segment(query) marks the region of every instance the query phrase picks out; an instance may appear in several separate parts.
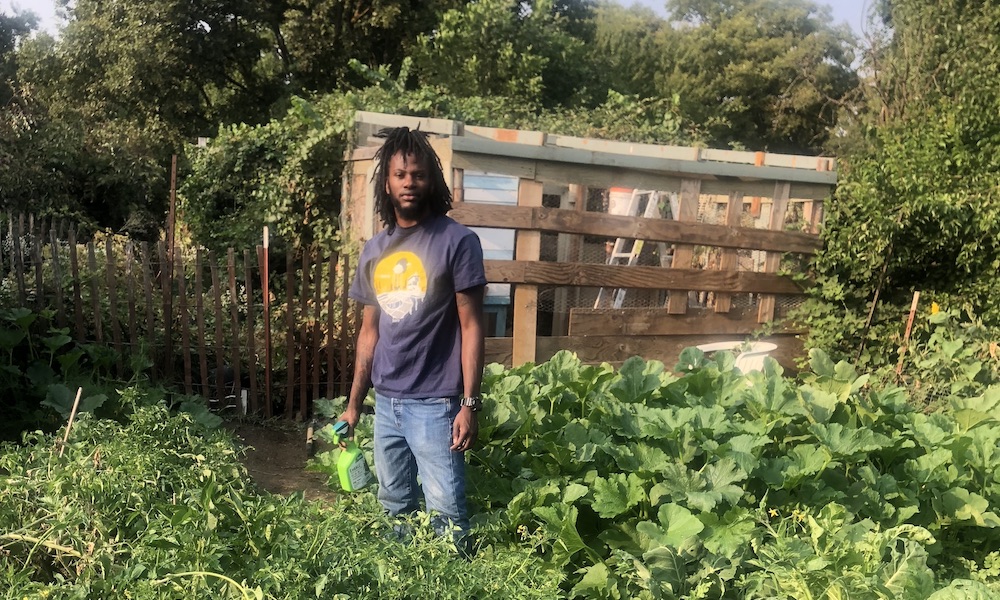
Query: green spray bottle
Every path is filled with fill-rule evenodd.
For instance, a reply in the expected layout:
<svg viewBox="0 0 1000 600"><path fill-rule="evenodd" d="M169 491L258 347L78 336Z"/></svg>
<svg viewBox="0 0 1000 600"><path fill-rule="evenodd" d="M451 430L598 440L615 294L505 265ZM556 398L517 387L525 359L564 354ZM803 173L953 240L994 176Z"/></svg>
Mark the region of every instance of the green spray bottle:
<svg viewBox="0 0 1000 600"><path fill-rule="evenodd" d="M350 427L346 421L339 421L334 426L334 433L341 448L341 452L337 462L337 469L341 486L344 491L353 492L363 488L372 482L373 477L361 449L354 440L348 438Z"/></svg>

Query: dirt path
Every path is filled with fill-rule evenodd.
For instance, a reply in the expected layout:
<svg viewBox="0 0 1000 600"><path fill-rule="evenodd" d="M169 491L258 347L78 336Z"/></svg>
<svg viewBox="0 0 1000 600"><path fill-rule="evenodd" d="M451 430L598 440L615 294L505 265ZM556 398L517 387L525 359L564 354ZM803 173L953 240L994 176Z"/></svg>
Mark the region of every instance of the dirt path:
<svg viewBox="0 0 1000 600"><path fill-rule="evenodd" d="M258 486L272 493L284 495L301 491L307 499L333 502L335 494L326 484L326 475L305 470L307 455L305 426L292 423L283 424L279 427L239 422L227 422L224 426L232 431L247 449L243 461L249 473Z"/></svg>

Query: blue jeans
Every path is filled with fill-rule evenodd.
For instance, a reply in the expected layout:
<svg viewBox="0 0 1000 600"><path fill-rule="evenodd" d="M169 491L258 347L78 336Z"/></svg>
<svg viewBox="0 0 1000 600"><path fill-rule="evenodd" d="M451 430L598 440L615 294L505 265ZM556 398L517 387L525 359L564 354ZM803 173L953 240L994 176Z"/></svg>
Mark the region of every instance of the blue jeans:
<svg viewBox="0 0 1000 600"><path fill-rule="evenodd" d="M454 540L459 540L468 532L469 524L466 501L464 453L451 450L453 422L460 409L459 398L392 398L376 393L374 437L375 451L375 469L379 484L378 499L385 510L392 516L419 511L419 497L418 474L422 485L427 513L432 514L432 523L439 534L446 534L454 526Z"/></svg>

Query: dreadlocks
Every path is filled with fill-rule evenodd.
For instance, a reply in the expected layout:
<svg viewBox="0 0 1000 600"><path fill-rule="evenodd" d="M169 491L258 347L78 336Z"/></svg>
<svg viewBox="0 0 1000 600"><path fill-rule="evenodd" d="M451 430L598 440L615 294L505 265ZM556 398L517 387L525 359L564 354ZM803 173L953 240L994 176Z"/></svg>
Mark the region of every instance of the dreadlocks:
<svg viewBox="0 0 1000 600"><path fill-rule="evenodd" d="M424 162L431 180L426 200L431 214L445 214L451 209L452 197L451 192L447 186L439 158L430 144L427 134L418 130L411 130L406 127L382 129L377 136L385 138L385 142L375 154L376 168L373 176L375 208L390 234L396 229L396 217L392 201L387 190L387 182L390 159L400 152L404 158L411 156L416 160Z"/></svg>

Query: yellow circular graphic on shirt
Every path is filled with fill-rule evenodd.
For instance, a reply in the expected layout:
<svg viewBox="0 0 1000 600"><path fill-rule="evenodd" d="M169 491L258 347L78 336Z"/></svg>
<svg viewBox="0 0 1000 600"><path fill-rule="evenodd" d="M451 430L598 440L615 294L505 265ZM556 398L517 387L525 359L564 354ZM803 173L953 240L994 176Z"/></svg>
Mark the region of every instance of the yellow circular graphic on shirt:
<svg viewBox="0 0 1000 600"><path fill-rule="evenodd" d="M411 252L404 251L390 254L377 263L374 272L373 286L380 308L396 322L413 313L425 297L427 288L427 276L421 260Z"/></svg>

